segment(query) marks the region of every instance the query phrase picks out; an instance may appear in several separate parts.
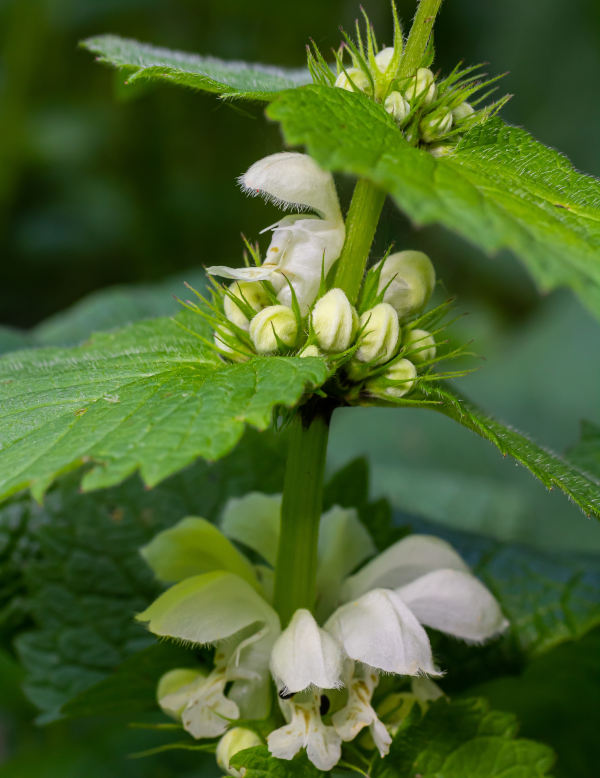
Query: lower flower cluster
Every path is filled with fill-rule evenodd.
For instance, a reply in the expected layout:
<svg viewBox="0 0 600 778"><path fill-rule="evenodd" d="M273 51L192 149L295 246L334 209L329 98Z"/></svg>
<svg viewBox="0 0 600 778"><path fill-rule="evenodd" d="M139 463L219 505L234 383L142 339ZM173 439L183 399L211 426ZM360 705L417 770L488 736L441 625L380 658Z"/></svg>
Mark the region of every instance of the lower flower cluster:
<svg viewBox="0 0 600 778"><path fill-rule="evenodd" d="M196 739L221 738L216 748L220 766L232 775L240 775L228 762L236 751L266 742L272 755L286 761L303 749L316 767L327 772L340 761L344 744L359 739L361 748L376 748L383 757L388 751L394 734L411 705L436 698L442 692L425 677L439 676L425 627L433 628L467 641L482 642L505 630L507 624L493 595L472 575L459 555L444 540L422 535L410 535L377 555L373 541L353 510L334 507L321 517L316 601L313 608L296 610L288 624L282 624L272 604L273 573L280 526L280 497L254 493L227 503L220 529L201 518L188 518L160 534L141 551L159 579L173 584L138 617L153 633L194 645L215 646L212 667L175 668L160 679L157 694L160 706ZM381 674L413 679L411 691L397 690L376 699ZM253 563L237 547L246 547L258 561Z"/></svg>

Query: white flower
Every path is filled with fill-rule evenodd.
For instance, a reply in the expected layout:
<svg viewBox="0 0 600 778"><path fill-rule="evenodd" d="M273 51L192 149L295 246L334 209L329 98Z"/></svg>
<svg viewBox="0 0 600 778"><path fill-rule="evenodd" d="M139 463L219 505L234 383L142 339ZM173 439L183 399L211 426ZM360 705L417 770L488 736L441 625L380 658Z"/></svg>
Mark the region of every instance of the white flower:
<svg viewBox="0 0 600 778"><path fill-rule="evenodd" d="M359 665L355 670L354 663L348 663L349 670L346 675L345 680L348 691L348 698L345 706L332 716L332 724L343 741L352 741L364 727L368 727L378 750L382 757L388 753L392 738L385 726L379 719L376 712L371 704L373 693L379 681L378 673L371 668Z"/></svg>
<svg viewBox="0 0 600 778"><path fill-rule="evenodd" d="M334 728L323 723L320 713L321 697L320 691L314 690L307 695L307 700L301 702L281 700L280 705L287 722L284 726L271 732L266 740L272 755L280 759L291 760L302 748L306 748L308 758L319 770L328 771L335 766L341 757L341 738Z"/></svg>
<svg viewBox="0 0 600 778"><path fill-rule="evenodd" d="M327 273L342 251L345 235L345 229L332 176L317 165L309 156L294 152L282 152L267 157L255 163L240 179L243 190L252 195L261 195L281 206L314 211L319 215L298 214L284 217L272 226L273 236L263 264L257 267L239 268L216 266L207 268L207 273L246 281L267 280L272 283L282 304L290 306L292 302L292 285L303 315L307 311L318 292L322 273Z"/></svg>

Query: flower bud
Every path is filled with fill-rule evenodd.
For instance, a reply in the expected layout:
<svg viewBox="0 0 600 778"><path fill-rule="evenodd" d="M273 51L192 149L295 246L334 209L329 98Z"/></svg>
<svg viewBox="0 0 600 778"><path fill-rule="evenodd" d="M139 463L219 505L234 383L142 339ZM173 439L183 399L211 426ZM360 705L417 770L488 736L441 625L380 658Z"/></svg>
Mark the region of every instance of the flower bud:
<svg viewBox="0 0 600 778"><path fill-rule="evenodd" d="M316 345L312 344L312 345L307 346L297 355L302 358L309 357L322 357L323 355Z"/></svg>
<svg viewBox="0 0 600 778"><path fill-rule="evenodd" d="M454 122L458 123L471 116L475 113L475 111L471 104L465 101L452 110Z"/></svg>
<svg viewBox="0 0 600 778"><path fill-rule="evenodd" d="M453 122L453 116L450 110L443 110L434 112L424 117L420 123L419 127L422 138L425 142L430 143L446 135L451 129Z"/></svg>
<svg viewBox="0 0 600 778"><path fill-rule="evenodd" d="M362 332L360 336L360 344L355 355L357 360L375 365L383 364L392 358L398 347L400 331L398 316L393 307L384 301L362 314L359 321Z"/></svg>
<svg viewBox="0 0 600 778"><path fill-rule="evenodd" d="M398 399L410 392L414 386L417 373L416 366L409 360L404 358L400 358L391 363L391 364L384 374L371 379L365 383L365 388L369 394L385 399L389 398ZM390 382L398 382L398 385L390 385Z"/></svg>
<svg viewBox="0 0 600 778"><path fill-rule="evenodd" d="M248 305L256 312L269 305L269 298L265 290L260 282L252 282L236 281L229 286L229 291L233 294L235 298ZM223 300L225 314L230 321L242 329L249 330L249 320L237 304L226 294Z"/></svg>
<svg viewBox="0 0 600 778"><path fill-rule="evenodd" d="M279 349L277 338L287 346L292 347L296 341L297 333L297 324L295 315L291 308L281 305L273 305L265 308L254 317L250 323L249 334L258 354L269 354L276 353Z"/></svg>
<svg viewBox="0 0 600 778"><path fill-rule="evenodd" d="M378 290L379 294L385 289L383 300L393 306L401 319L409 316L421 310L430 298L435 284L435 271L431 262L425 253L408 250L392 254L385 259L381 270Z"/></svg>
<svg viewBox="0 0 600 778"><path fill-rule="evenodd" d="M375 57L375 62L378 70L383 74L385 74L393 58L394 54L394 47L384 47Z"/></svg>
<svg viewBox="0 0 600 778"><path fill-rule="evenodd" d="M355 88L361 91L365 92L371 88L371 83L367 75L359 68L347 68L346 71L340 72L335 82L334 86L349 91L356 91Z"/></svg>
<svg viewBox="0 0 600 778"><path fill-rule="evenodd" d="M417 364L423 363L433 359L436 354L436 346L434 338L428 331L416 328L405 333L404 338L404 344L410 357L411 361Z"/></svg>
<svg viewBox="0 0 600 778"><path fill-rule="evenodd" d="M326 293L314 306L311 316L312 326L315 333L318 345L323 351L337 353L344 351L351 345L356 333L358 322L357 313L342 290L335 288Z"/></svg>
<svg viewBox="0 0 600 778"><path fill-rule="evenodd" d="M400 92L396 91L392 91L384 101L384 107L387 112L392 115L395 120L400 124L406 119L410 112L410 103L404 98Z"/></svg>
<svg viewBox="0 0 600 778"><path fill-rule="evenodd" d="M405 91L405 96L411 103L416 100L420 100L423 104L427 105L434 101L437 94L437 88L435 81L434 74L427 68L419 68L414 76L410 79L409 84Z"/></svg>
<svg viewBox="0 0 600 778"><path fill-rule="evenodd" d="M226 327L219 327L214 334L214 342L223 353L232 361L241 362L245 361L249 358L250 354L242 353L242 349L245 353L246 348L239 342L234 332ZM240 345L238 350L229 344L233 342Z"/></svg>
<svg viewBox="0 0 600 778"><path fill-rule="evenodd" d="M204 673L198 670L190 668L178 668L165 673L160 679L158 685L156 694L158 703L165 713L178 720L180 720L183 711L187 705L188 697L185 693L205 677Z"/></svg>
<svg viewBox="0 0 600 778"><path fill-rule="evenodd" d="M242 750L263 744L263 742L257 733L249 729L242 727L234 727L225 733L218 742L216 750L216 760L219 767L229 775L238 778L242 778L245 772L245 768L237 769L230 766L230 762L233 756Z"/></svg>
<svg viewBox="0 0 600 778"><path fill-rule="evenodd" d="M453 152L455 147L451 145L447 144L436 144L429 147L428 150L431 155L436 158L447 156Z"/></svg>

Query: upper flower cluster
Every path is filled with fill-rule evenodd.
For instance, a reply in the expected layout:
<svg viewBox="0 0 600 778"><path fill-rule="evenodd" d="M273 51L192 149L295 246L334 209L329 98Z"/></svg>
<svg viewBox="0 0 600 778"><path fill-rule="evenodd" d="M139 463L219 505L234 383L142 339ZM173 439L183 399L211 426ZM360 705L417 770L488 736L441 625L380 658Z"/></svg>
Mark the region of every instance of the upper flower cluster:
<svg viewBox="0 0 600 778"><path fill-rule="evenodd" d="M478 67L461 68L457 66L448 76L442 78L430 69L433 59L433 45L428 46L417 72L405 73L403 67L405 48L404 38L395 6L392 2L394 21L394 37L392 46L380 47L371 24L363 10L365 25L364 36L357 22L355 41L345 34L345 41L335 54L336 70L335 75L314 43L308 57L308 65L314 80L319 83L365 94L378 103L395 119L406 140L412 145L419 146L438 156L450 153L464 132L487 119L498 111L509 98L505 97L490 105L480 108L481 103L493 92L489 88L498 78L484 79ZM477 95L485 89L483 96Z"/></svg>
<svg viewBox="0 0 600 778"><path fill-rule="evenodd" d="M433 293L436 278L433 266L427 255L417 251L402 251L387 255L366 274L359 299L354 306L342 290L332 285L332 271L343 247L345 231L333 178L305 154L287 152L272 155L254 164L240 180L245 191L274 201L281 205L312 210L315 215L304 213L287 216L270 227L274 234L262 263L257 250L250 248L255 265L238 268L215 266L207 268L209 274L234 279L228 287L214 282L213 319L216 346L224 358L242 362L252 355L290 354L305 357L324 357L338 377L339 393L349 401L365 393L387 399L399 399L415 387L419 373L427 372L439 358L435 336L428 328L446 308L425 314L421 313Z"/></svg>
<svg viewBox="0 0 600 778"><path fill-rule="evenodd" d="M160 534L142 552L160 580L174 584L138 617L156 634L196 645L215 645L214 666L207 672L196 667L173 669L162 678L157 691L160 705L195 738L221 737L238 719L270 721L264 733L272 755L289 760L303 747L317 768L329 771L340 759L342 745L367 728L381 755L386 755L392 737L373 700L381 672L413 677L438 675L425 625L467 641L481 642L501 632L508 625L491 593L472 575L459 555L444 541L423 535L408 536L377 556L372 539L353 510L334 507L321 517L316 601L313 609L296 610L289 624L283 626L272 604L273 571L280 527L280 497L254 493L228 503L219 530L204 519L188 518ZM259 564L252 564L231 541L247 547L261 558ZM280 711L272 711L273 691L277 694Z"/></svg>

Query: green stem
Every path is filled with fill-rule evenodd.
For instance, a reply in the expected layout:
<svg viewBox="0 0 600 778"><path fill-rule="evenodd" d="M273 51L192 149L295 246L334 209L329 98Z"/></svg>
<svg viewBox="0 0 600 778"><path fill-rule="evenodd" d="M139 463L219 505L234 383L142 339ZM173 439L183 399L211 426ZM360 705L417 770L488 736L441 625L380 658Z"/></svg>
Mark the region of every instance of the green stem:
<svg viewBox="0 0 600 778"><path fill-rule="evenodd" d="M384 202L386 193L374 184L366 179L358 179L346 219L346 234L344 246L339 259L334 282L335 286L342 289L353 304L357 301L369 253Z"/></svg>
<svg viewBox="0 0 600 778"><path fill-rule="evenodd" d="M281 618L282 626L286 625L295 611L300 608L313 609L316 593L317 552L319 525L322 508L322 491L331 409L320 401L313 401L299 410L292 422L285 474L281 518L281 525L277 561L275 571L274 605Z"/></svg>
<svg viewBox="0 0 600 778"><path fill-rule="evenodd" d="M420 0L419 4L410 32L398 72L398 77L402 78L414 75L419 67L424 53L428 44L437 14L440 8L442 0Z"/></svg>

